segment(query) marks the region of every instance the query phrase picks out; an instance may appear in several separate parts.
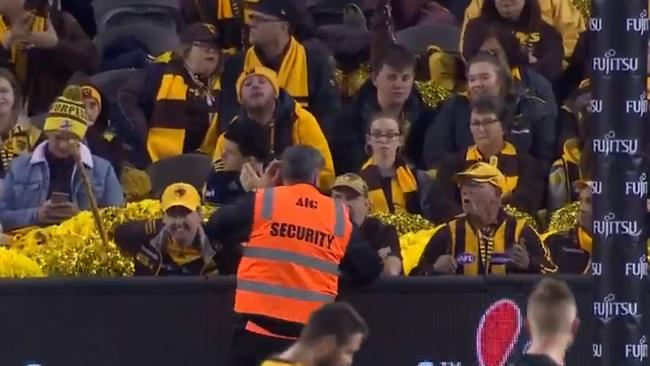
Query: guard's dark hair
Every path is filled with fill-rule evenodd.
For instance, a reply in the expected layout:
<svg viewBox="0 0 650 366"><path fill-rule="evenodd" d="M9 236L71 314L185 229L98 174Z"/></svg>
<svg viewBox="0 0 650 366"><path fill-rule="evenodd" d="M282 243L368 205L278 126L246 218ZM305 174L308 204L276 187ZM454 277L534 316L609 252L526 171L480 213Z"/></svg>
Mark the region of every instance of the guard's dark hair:
<svg viewBox="0 0 650 366"><path fill-rule="evenodd" d="M566 327L569 320L565 315L567 312L567 307L571 306L576 307L576 302L574 296L567 284L563 281L551 278L545 278L537 285L528 300L528 310L533 318L540 331L545 334L552 334L560 332Z"/></svg>
<svg viewBox="0 0 650 366"><path fill-rule="evenodd" d="M407 48L402 45L396 44L390 44L383 49L381 53L373 58L371 66L372 72L376 75L385 65L390 67L393 69L401 71L409 69L415 69L416 65L416 58Z"/></svg>
<svg viewBox="0 0 650 366"><path fill-rule="evenodd" d="M281 173L282 179L293 183L311 183L315 176L324 166L324 160L319 151L312 147L303 145L295 145L286 149L282 154Z"/></svg>
<svg viewBox="0 0 650 366"><path fill-rule="evenodd" d="M326 336L334 336L336 340L337 344L345 344L352 335L360 334L365 338L368 334L368 327L365 321L353 307L346 303L338 302L325 305L311 315L307 324L303 329L300 336L300 342L312 343Z"/></svg>

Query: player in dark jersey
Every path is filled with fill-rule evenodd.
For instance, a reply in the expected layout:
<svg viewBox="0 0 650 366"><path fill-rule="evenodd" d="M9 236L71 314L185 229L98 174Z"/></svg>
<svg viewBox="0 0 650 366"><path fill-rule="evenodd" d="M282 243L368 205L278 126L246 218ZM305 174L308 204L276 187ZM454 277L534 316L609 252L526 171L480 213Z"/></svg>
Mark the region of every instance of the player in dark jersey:
<svg viewBox="0 0 650 366"><path fill-rule="evenodd" d="M573 341L579 325L579 320L577 316L577 309L575 299L567 284L559 280L546 278L539 283L528 299L527 314L527 321L531 336L531 345L526 354L512 365L517 366L564 366L565 354Z"/></svg>
<svg viewBox="0 0 650 366"><path fill-rule="evenodd" d="M354 355L360 348L368 333L367 325L361 316L349 305L345 303L331 303L314 312L303 329L297 342L284 352L263 362L261 366L351 366Z"/></svg>

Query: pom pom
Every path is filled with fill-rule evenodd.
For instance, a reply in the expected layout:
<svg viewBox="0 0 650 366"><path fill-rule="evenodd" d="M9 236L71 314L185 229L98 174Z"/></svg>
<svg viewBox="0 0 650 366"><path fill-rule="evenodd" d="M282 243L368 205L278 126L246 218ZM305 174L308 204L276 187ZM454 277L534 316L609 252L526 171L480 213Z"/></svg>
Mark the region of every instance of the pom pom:
<svg viewBox="0 0 650 366"><path fill-rule="evenodd" d="M433 228L435 225L419 215L405 213L399 214L390 214L377 212L370 215L376 218L387 224L394 226L400 236L407 233L416 232Z"/></svg>
<svg viewBox="0 0 650 366"><path fill-rule="evenodd" d="M585 20L588 20L590 16L591 6L591 0L571 0L572 4L581 12Z"/></svg>
<svg viewBox="0 0 650 366"><path fill-rule="evenodd" d="M17 278L40 277L44 277L43 271L37 263L31 259L15 250L11 250L1 247L0 248L0 278Z"/></svg>
<svg viewBox="0 0 650 366"><path fill-rule="evenodd" d="M509 205L508 205L504 207L504 209L505 213L517 219L522 219L530 226L534 229L537 230L539 229L537 221L530 215L515 208Z"/></svg>
<svg viewBox="0 0 650 366"><path fill-rule="evenodd" d="M122 171L121 180L121 184L123 188L127 202L136 202L148 198L151 192L152 187L150 178L146 172L127 166L125 166Z"/></svg>
<svg viewBox="0 0 650 366"><path fill-rule="evenodd" d="M446 89L442 86L438 85L432 81L416 81L415 85L421 96L425 104L431 108L435 108L441 103L450 97L451 93Z"/></svg>
<svg viewBox="0 0 650 366"><path fill-rule="evenodd" d="M548 229L549 232L556 231L565 231L570 229L577 225L580 212L580 202L573 202L559 209L552 214L551 217Z"/></svg>
<svg viewBox="0 0 650 366"><path fill-rule="evenodd" d="M82 101L82 92L80 86L76 85L69 85L71 86L67 86L63 92L62 96L65 98L76 101Z"/></svg>

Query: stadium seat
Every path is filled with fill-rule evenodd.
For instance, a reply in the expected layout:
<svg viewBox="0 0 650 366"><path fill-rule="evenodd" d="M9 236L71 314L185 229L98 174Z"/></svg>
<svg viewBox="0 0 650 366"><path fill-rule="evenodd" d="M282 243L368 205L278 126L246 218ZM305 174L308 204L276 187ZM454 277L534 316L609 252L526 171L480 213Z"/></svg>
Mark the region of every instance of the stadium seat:
<svg viewBox="0 0 650 366"><path fill-rule="evenodd" d="M178 27L181 23L180 10L178 0L95 0L93 3L94 11L98 32L101 32L109 28L135 22L138 23L146 22L166 26L172 25Z"/></svg>
<svg viewBox="0 0 650 366"><path fill-rule="evenodd" d="M451 53L459 53L459 47L461 29L454 26L422 24L399 31L396 35L397 43L402 44L415 54L421 54L426 53L429 46L435 45L444 51Z"/></svg>
<svg viewBox="0 0 650 366"><path fill-rule="evenodd" d="M91 83L99 88L105 96L111 100L115 100L117 97L117 92L123 85L128 78L138 71L137 69L120 69L100 73L93 75L90 79Z"/></svg>
<svg viewBox="0 0 650 366"><path fill-rule="evenodd" d="M213 165L210 157L202 154L184 154L172 158L164 159L150 165L147 171L152 183L152 193L155 197L159 197L167 186L173 183L179 182L183 182L193 185L200 193Z"/></svg>
<svg viewBox="0 0 650 366"><path fill-rule="evenodd" d="M128 36L132 36L147 46L152 55L156 56L165 52L176 48L180 43L179 36L175 29L171 28L165 28L156 26L149 24L133 24L109 29L98 34L93 41L98 50L102 54L106 46L111 42L119 37Z"/></svg>

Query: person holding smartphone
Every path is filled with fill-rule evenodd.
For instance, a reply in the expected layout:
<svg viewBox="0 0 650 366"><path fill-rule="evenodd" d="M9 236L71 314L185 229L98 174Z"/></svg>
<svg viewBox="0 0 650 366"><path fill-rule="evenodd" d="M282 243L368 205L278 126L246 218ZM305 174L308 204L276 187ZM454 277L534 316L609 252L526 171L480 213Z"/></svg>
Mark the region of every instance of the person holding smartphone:
<svg viewBox="0 0 650 366"><path fill-rule="evenodd" d="M447 223L431 237L417 266L411 271L410 275L456 274L473 276L490 274L503 275L509 273L546 273L555 272L556 268L551 261L548 250L544 247L536 231L526 223L524 219L518 219L505 213L502 207L502 196L505 177L495 166L480 161L454 177L456 183L460 185L462 205L464 213Z"/></svg>
<svg viewBox="0 0 650 366"><path fill-rule="evenodd" d="M4 188L0 197L0 221L7 230L30 226L58 224L74 216L81 210L89 210L91 206L89 197L84 187L81 174L76 164L74 155L78 143L79 157L90 180L95 201L99 207L120 206L124 203L124 195L114 170L109 162L92 154L87 146L80 142L85 136L88 126L88 118L79 86L71 86L53 103L43 128L47 140L38 145L32 154L24 154L14 160L4 182Z"/></svg>

